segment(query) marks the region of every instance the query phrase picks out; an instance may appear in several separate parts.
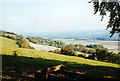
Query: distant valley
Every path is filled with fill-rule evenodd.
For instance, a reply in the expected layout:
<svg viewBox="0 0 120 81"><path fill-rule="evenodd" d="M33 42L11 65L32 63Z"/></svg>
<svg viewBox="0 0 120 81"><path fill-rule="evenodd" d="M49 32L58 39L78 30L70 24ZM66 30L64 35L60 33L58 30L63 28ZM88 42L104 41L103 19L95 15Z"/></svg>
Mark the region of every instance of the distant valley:
<svg viewBox="0 0 120 81"><path fill-rule="evenodd" d="M25 37L30 36L36 37L34 36L39 37L53 40L56 39L67 39L82 40L96 40L111 41L120 41L119 37L118 39L118 34L114 34L113 37L110 38L110 36L109 31L105 30L91 30L87 31L88 30L84 31L66 31L52 32L40 32L26 33L19 33L17 34L21 34L25 36Z"/></svg>
<svg viewBox="0 0 120 81"><path fill-rule="evenodd" d="M80 44L85 45L94 44L98 44L102 45L110 51L115 52L115 53L120 52L119 45L118 46L118 41L109 41L95 40L82 40L68 39L55 39L53 40L58 40L64 42L66 44Z"/></svg>
<svg viewBox="0 0 120 81"><path fill-rule="evenodd" d="M118 36L118 34L112 35L114 36L110 38L110 36L109 31L105 30L93 30L87 31L87 30L85 31L71 31L67 32L69 31L57 32L40 32L36 33L38 32L34 33L23 33L23 35L27 37L28 36L34 36L41 37L47 39L61 41L65 43L66 44L80 44L84 45L93 44L100 44L102 45L110 51L112 51L116 53L119 52L118 40L119 42L120 40Z"/></svg>

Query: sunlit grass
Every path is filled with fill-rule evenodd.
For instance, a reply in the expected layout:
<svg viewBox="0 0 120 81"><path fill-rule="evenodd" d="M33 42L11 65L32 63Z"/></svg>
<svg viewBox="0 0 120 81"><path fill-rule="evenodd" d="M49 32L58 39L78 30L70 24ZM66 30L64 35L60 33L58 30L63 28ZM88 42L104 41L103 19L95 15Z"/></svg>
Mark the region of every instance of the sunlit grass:
<svg viewBox="0 0 120 81"><path fill-rule="evenodd" d="M12 54L12 51L16 50L20 47L16 44L16 41L6 38L2 37L0 37L0 44L1 42L0 46L1 44L0 49L1 49L0 53L5 54Z"/></svg>
<svg viewBox="0 0 120 81"><path fill-rule="evenodd" d="M90 75L100 77L108 76L113 77L119 77L118 74L117 74L120 69L119 69L117 64L110 63L97 61L88 59L85 59L80 57L72 56L68 56L59 54L51 53L43 51L39 51L30 49L20 48L19 47L16 43L16 41L7 38L1 37L0 36L0 40L3 42L0 41L0 42L2 45L0 53L1 54L3 55L2 58L3 63L2 61L3 74L2 78L9 78L9 77L13 78L20 77L24 74L30 73L34 73L34 71L38 69L42 69L44 67L51 67L56 65L63 64L67 66L67 68L73 71L82 72L88 75ZM13 51L17 49L18 57L15 57L14 58L12 50ZM20 74L19 75L19 76L16 75ZM14 72L11 72L12 71Z"/></svg>
<svg viewBox="0 0 120 81"><path fill-rule="evenodd" d="M63 61L70 62L74 62L78 64L86 64L94 66L102 66L113 67L118 68L118 64L109 63L105 62L95 61L96 60L85 59L80 57L72 56L68 56L59 54L51 53L43 51L32 50L32 49L19 48L17 44L16 45L16 41L6 38L2 37L2 39L0 36L0 38L2 41L2 50L1 54L10 55L14 54L13 53L12 51L17 50L18 51L18 55L21 56L31 57L35 58L39 58L48 59L61 61L65 62Z"/></svg>

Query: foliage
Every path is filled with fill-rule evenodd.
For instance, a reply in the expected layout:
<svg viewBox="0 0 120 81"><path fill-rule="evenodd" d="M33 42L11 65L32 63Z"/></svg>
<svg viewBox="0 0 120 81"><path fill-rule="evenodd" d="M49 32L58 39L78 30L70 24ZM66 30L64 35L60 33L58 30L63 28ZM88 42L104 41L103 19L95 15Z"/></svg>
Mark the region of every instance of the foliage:
<svg viewBox="0 0 120 81"><path fill-rule="evenodd" d="M109 54L108 50L104 49L97 49L96 51L96 55L97 59L102 61L107 59L107 58Z"/></svg>
<svg viewBox="0 0 120 81"><path fill-rule="evenodd" d="M11 51L13 52L13 56L17 57L18 55L18 51L17 50L13 50L15 51Z"/></svg>
<svg viewBox="0 0 120 81"><path fill-rule="evenodd" d="M65 55L76 56L77 56L77 53L71 48L61 48L60 53Z"/></svg>
<svg viewBox="0 0 120 81"><path fill-rule="evenodd" d="M108 50L104 49L97 49L96 52L95 58L96 56L98 60L109 62L113 63L120 64L120 55L118 54L112 53L114 52L109 52Z"/></svg>
<svg viewBox="0 0 120 81"><path fill-rule="evenodd" d="M74 50L75 51L83 52L84 53L95 54L96 52L95 48L94 48L91 49L87 48L87 46L79 44L69 44L64 47L66 48L70 48Z"/></svg>
<svg viewBox="0 0 120 81"><path fill-rule="evenodd" d="M107 58L108 62L119 64L120 64L120 55L118 54L116 54L112 52L110 52L108 57Z"/></svg>
<svg viewBox="0 0 120 81"><path fill-rule="evenodd" d="M96 40L109 41L120 41L120 39L118 37L114 38L101 37L102 38L97 37ZM118 36L118 35L117 34L117 36Z"/></svg>
<svg viewBox="0 0 120 81"><path fill-rule="evenodd" d="M49 52L53 52L54 53L66 55L71 56L77 56L77 53L71 48L61 48L60 50L58 49L53 51L49 51Z"/></svg>
<svg viewBox="0 0 120 81"><path fill-rule="evenodd" d="M60 53L60 51L61 50L57 49L52 52L54 53Z"/></svg>
<svg viewBox="0 0 120 81"><path fill-rule="evenodd" d="M65 44L65 43L60 41L56 41L45 39L38 37L32 37L28 36L27 39L31 42L38 44L45 45L54 46L60 48L64 46Z"/></svg>
<svg viewBox="0 0 120 81"><path fill-rule="evenodd" d="M96 52L96 50L94 49L89 49L88 54L95 54Z"/></svg>
<svg viewBox="0 0 120 81"><path fill-rule="evenodd" d="M21 48L29 48L34 49L33 46L32 48L26 38L21 35L20 35L18 36L17 37L17 43L20 47Z"/></svg>
<svg viewBox="0 0 120 81"><path fill-rule="evenodd" d="M85 46L89 48L100 49L105 49L102 45L96 44L89 44L91 45L87 45Z"/></svg>
<svg viewBox="0 0 120 81"><path fill-rule="evenodd" d="M114 2L110 2L110 0L108 0L108 3L107 1L105 2L104 0L101 2L98 1L100 0L92 0L94 5L94 13L95 11L94 15L95 14L98 12L100 12L100 14L102 17L101 22L103 19L103 18L107 13L108 11L110 14L108 24L106 29L111 28L111 32L110 30L111 36L110 36L111 38L114 33L119 33L120 31L120 1L118 0L117 0Z"/></svg>
<svg viewBox="0 0 120 81"><path fill-rule="evenodd" d="M97 60L109 62L116 63L120 63L120 59L119 61L120 55L118 54L113 54L106 49L108 48L105 48L101 45L97 44L91 45L93 44L89 45L84 46L86 45L76 44L68 44L70 45L66 45L64 49L63 47L61 50L61 53L66 55L69 54L67 50L66 52L66 49L70 49L76 51L82 52L83 54L76 55L78 54L75 55L81 57L82 57L90 59L95 60L96 57L97 59ZM87 54L93 54L91 55L87 56L89 57L84 56ZM56 51L55 53L57 53ZM59 51L58 53L60 53Z"/></svg>
<svg viewBox="0 0 120 81"><path fill-rule="evenodd" d="M0 33L0 35L5 34L18 35L13 32L10 32L1 30Z"/></svg>
<svg viewBox="0 0 120 81"><path fill-rule="evenodd" d="M20 48L26 48L35 49L33 46L32 48L26 38L21 35L18 35L12 32L2 31L0 31L1 34L0 34L3 38L4 37L11 39L16 40L18 45L19 45Z"/></svg>
<svg viewBox="0 0 120 81"><path fill-rule="evenodd" d="M17 40L15 36L8 35L4 34L0 35L3 37L4 37L15 40Z"/></svg>

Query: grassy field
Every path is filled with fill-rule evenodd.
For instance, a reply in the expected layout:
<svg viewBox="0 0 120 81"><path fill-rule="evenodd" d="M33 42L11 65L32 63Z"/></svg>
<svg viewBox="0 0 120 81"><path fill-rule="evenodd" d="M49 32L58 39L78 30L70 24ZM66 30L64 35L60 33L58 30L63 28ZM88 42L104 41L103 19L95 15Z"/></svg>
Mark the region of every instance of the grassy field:
<svg viewBox="0 0 120 81"><path fill-rule="evenodd" d="M3 78L6 78L6 73L9 79L10 78L16 78L15 74L20 74L18 75L23 76L23 74L31 73L35 71L36 69L40 69L44 67L50 67L55 65L62 64L67 65L65 66L69 67L68 69L75 71L83 72L83 73L94 76L99 76L100 74L100 77L110 76L115 77L120 77L120 75L118 73L120 70L120 69L117 64L108 63L104 62L97 61L86 59L79 57L72 56L68 56L52 53L41 51L33 50L31 49L19 48L15 41L7 38L0 37L0 40L2 40L2 51L0 51L0 54L2 54L3 60ZM12 50L13 51L16 50L17 50L18 54L18 57L15 57L14 58Z"/></svg>
<svg viewBox="0 0 120 81"><path fill-rule="evenodd" d="M0 37L0 46L1 44L0 49L1 49L0 53L8 54L12 54L12 50L13 52L14 50L19 48L19 47L16 43L16 41L6 38Z"/></svg>

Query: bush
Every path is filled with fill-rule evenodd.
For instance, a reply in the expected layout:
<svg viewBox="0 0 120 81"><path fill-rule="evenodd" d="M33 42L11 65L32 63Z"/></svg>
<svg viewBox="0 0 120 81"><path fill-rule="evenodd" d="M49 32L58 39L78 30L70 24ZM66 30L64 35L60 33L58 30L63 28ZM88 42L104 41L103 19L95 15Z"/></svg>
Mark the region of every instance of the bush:
<svg viewBox="0 0 120 81"><path fill-rule="evenodd" d="M17 37L17 43L20 47L21 48L26 48L35 49L33 46L32 48L26 38L21 35L20 35L18 36Z"/></svg>
<svg viewBox="0 0 120 81"><path fill-rule="evenodd" d="M49 51L47 52L51 52L51 53L55 51Z"/></svg>
<svg viewBox="0 0 120 81"><path fill-rule="evenodd" d="M13 50L15 51L11 51L13 52L13 56L17 57L18 55L18 51L17 50Z"/></svg>
<svg viewBox="0 0 120 81"><path fill-rule="evenodd" d="M90 45L86 45L86 47L90 48L99 49L104 49L104 47L102 45L98 44L94 44L92 45L91 43Z"/></svg>
<svg viewBox="0 0 120 81"><path fill-rule="evenodd" d="M109 51L105 49L97 49L96 51L96 55L97 59L102 61L107 59L108 55L109 55Z"/></svg>
<svg viewBox="0 0 120 81"><path fill-rule="evenodd" d="M111 53L113 52L109 53L108 60L108 62L119 64L120 64L120 55L119 54Z"/></svg>
<svg viewBox="0 0 120 81"><path fill-rule="evenodd" d="M77 56L77 53L71 48L61 48L60 53L65 55L76 56Z"/></svg>

